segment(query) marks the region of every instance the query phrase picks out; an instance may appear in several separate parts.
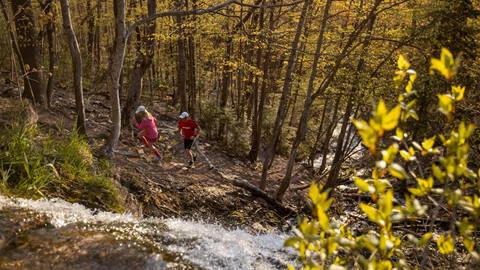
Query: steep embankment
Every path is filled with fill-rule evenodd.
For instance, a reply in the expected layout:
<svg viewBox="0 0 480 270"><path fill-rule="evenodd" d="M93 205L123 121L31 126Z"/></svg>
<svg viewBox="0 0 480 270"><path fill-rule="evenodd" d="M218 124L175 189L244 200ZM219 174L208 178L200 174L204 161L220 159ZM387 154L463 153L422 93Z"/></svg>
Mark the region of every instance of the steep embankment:
<svg viewBox="0 0 480 270"><path fill-rule="evenodd" d="M180 137L177 132L175 115L168 112L162 102L151 102L147 106L159 120L160 141L158 145L163 156L162 162L158 163L153 160L151 155L143 153L140 142L127 131L123 131L117 153L111 161L111 176L118 182L117 187L121 190L123 207L128 211L140 216L169 217L189 217L218 222L230 226L247 226L259 232L271 228L288 227L287 221L295 216L279 210L277 205L255 196L250 192L233 184L232 179L244 179L245 183L255 185L259 177L259 171L247 163L230 155L212 142L200 142L200 148L208 157L218 170L211 170L206 162L200 157L195 168L185 169L185 158ZM38 125L43 132L63 136L67 130L71 130L74 122L74 98L66 92L56 93L51 110L38 112ZM100 149L108 135L110 126L108 100L106 96L97 94L87 94L86 103L87 123L89 142L94 152ZM295 204L303 200L302 192L289 194L283 205L295 209ZM272 169L274 175L276 170L281 171L282 161Z"/></svg>

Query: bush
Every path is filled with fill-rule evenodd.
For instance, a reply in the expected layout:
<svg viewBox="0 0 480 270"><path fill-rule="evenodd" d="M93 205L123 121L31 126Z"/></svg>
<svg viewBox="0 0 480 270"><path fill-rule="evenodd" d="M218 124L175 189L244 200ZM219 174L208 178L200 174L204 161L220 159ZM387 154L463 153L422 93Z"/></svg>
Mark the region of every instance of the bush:
<svg viewBox="0 0 480 270"><path fill-rule="evenodd" d="M415 109L415 101L416 93L413 87L417 75L405 58L400 55L395 80L400 87L406 81L405 92L399 96L398 103L393 109L388 110L383 101L379 102L373 115L369 121L354 120L363 143L377 161L372 169L371 179L356 178L354 182L360 192L368 195L370 203L361 202L357 206L371 225L360 232L354 230L327 215L327 211L332 203L329 193L314 185L310 188L309 196L314 206L315 219L303 219L296 230L296 236L287 240L285 244L298 250L302 269L409 269L474 267L480 264L478 231L480 223L480 169L477 173L468 167L469 149L468 140L474 130L473 126L463 122L454 123L455 104L464 98L464 88L453 84L448 94L438 95L440 112L445 115L448 122L442 133L416 143L402 128L418 119ZM432 59L431 70L440 73L449 84L456 74L459 62L444 48L440 59ZM421 230L415 231L405 228L406 224L416 225L420 219L427 220ZM392 135L390 139L381 141L387 134ZM401 185L409 187L405 190L399 189ZM386 146L378 149L381 144Z"/></svg>
<svg viewBox="0 0 480 270"><path fill-rule="evenodd" d="M3 129L0 133L0 141L6 143L1 146L0 161L0 193L31 198L46 197L59 197L71 202L78 202L88 206L107 210L118 211L122 210L119 197L119 192L109 177L109 165L95 160L85 139L75 132L70 133L64 139L54 138L52 134L45 136L39 132L35 125L26 125L15 119L11 125ZM98 162L101 166L95 167Z"/></svg>
<svg viewBox="0 0 480 270"><path fill-rule="evenodd" d="M199 120L202 131L206 133L208 139L212 139L223 140L226 149L238 156L245 156L249 149L250 132L245 132L245 124L236 119L236 115L230 110L223 110L214 104L212 103L203 103L201 106L201 116ZM224 124L224 130L222 130L222 134L218 134L220 128L220 124Z"/></svg>

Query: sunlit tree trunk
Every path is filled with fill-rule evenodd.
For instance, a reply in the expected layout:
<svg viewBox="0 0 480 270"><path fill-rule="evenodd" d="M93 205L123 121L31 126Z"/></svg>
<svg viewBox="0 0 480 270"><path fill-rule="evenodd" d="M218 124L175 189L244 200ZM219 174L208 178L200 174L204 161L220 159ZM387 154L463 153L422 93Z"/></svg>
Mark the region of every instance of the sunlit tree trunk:
<svg viewBox="0 0 480 270"><path fill-rule="evenodd" d="M311 0L306 0L303 4L302 10L299 22L298 22L295 35L291 45L290 53L286 71L282 93L277 113L271 140L264 160L260 185L260 189L265 189L268 171L272 164L275 155L275 151L277 146L287 112L287 104L290 96L292 81L292 75L295 65L300 38L306 19L308 11L312 2Z"/></svg>
<svg viewBox="0 0 480 270"><path fill-rule="evenodd" d="M125 11L125 0L114 0L113 4L115 19L115 38L109 62L109 69L107 81L110 94L111 104L111 116L112 124L110 137L105 146L105 152L107 156L112 156L119 140L121 128L121 117L120 98L119 94L120 88L120 78L123 66L126 46L126 34Z"/></svg>
<svg viewBox="0 0 480 270"><path fill-rule="evenodd" d="M356 68L354 75L353 83L349 91L348 96L349 96L346 109L342 120L342 124L340 132L337 141L334 157L332 161L332 165L325 184L323 188L325 190L333 190L338 184L338 179L341 167L343 163L344 151L345 149L344 144L346 143L345 138L347 132L347 128L350 124L349 120L352 113L354 104L353 100L356 93L359 89L360 78L360 74L364 71L365 67L365 62L368 57L369 47L371 43L372 32L376 19L376 15L372 14L368 20L367 29L368 34L363 44L362 51L361 55Z"/></svg>
<svg viewBox="0 0 480 270"><path fill-rule="evenodd" d="M298 148L306 136L308 119L310 116L310 111L314 100L312 96L312 93L314 89L314 83L317 76L317 70L324 39L324 35L327 24L329 14L332 0L327 0L326 4L325 4L322 22L316 45L316 49L312 66L312 70L309 79L304 107L297 129L296 136L292 144L292 145L285 175L277 192L276 196L277 200L281 200L290 184L292 171L294 166Z"/></svg>
<svg viewBox="0 0 480 270"><path fill-rule="evenodd" d="M69 0L60 0L62 15L63 27L66 34L67 38L72 59L73 69L73 77L75 93L75 100L76 104L77 116L76 127L79 133L86 134L85 109L83 95L82 72L82 60L78 43L72 24L70 13Z"/></svg>

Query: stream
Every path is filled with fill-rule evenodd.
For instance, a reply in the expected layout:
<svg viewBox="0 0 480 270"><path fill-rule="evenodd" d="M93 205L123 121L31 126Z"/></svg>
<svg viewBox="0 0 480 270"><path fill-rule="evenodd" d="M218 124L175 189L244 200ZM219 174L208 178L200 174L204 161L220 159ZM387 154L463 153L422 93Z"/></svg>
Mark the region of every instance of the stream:
<svg viewBox="0 0 480 270"><path fill-rule="evenodd" d="M282 233L255 234L243 229L226 229L222 225L176 218L160 219L156 218L138 219L128 214L117 214L90 210L79 204L69 203L59 199L46 199L38 200L16 199L0 196L0 269L286 269L287 264L293 262L294 258L293 254L283 248L283 242L288 236Z"/></svg>

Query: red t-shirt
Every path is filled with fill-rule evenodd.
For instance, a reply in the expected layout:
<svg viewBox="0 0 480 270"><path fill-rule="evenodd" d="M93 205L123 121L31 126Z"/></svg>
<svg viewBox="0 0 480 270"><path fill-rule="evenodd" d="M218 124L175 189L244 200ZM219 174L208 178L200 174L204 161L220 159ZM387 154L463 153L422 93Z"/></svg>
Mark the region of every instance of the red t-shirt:
<svg viewBox="0 0 480 270"><path fill-rule="evenodd" d="M180 120L178 124L178 126L181 130L182 134L183 135L185 139L190 139L198 133L194 130L199 128L196 122L192 119L187 119L185 120Z"/></svg>

